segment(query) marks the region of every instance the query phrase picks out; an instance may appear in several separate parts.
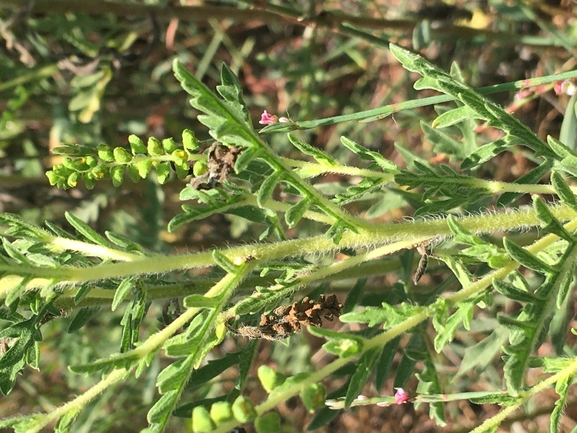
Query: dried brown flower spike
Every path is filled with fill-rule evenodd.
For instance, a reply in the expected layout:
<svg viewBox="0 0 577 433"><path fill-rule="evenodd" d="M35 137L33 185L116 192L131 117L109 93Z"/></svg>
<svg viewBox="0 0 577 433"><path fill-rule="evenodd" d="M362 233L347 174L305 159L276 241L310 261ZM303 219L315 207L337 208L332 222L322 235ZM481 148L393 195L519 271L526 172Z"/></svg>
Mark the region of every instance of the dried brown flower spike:
<svg viewBox="0 0 577 433"><path fill-rule="evenodd" d="M322 320L323 318L329 321L333 320L341 315L342 305L338 301L337 297L333 294L328 296L320 295L319 300L315 301L306 297L299 301L287 306L282 306L275 309L272 313L267 315L263 314L258 327L242 326L236 330L229 328L234 334L253 339L259 338L273 341L283 339L288 337L294 333L298 332L305 326L322 326Z"/></svg>
<svg viewBox="0 0 577 433"><path fill-rule="evenodd" d="M227 179L230 174L234 172L234 166L236 161L242 150L242 148L234 146L229 147L215 141L210 147L208 151L208 172L191 180L191 187L198 190L208 190L214 188Z"/></svg>

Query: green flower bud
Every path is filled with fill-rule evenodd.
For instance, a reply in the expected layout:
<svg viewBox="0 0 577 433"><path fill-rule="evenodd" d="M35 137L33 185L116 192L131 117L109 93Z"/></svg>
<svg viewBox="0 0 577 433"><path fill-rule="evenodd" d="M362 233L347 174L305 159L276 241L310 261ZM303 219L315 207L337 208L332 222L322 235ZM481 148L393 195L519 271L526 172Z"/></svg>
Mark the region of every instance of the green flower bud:
<svg viewBox="0 0 577 433"><path fill-rule="evenodd" d="M141 178L139 174L139 171L136 165L126 165L126 170L129 176L134 183L137 183Z"/></svg>
<svg viewBox="0 0 577 433"><path fill-rule="evenodd" d="M337 355L342 358L353 356L357 354L361 351L362 347L362 343L360 341L351 339L344 338L344 339L333 340L328 342L323 345L323 348L329 353Z"/></svg>
<svg viewBox="0 0 577 433"><path fill-rule="evenodd" d="M148 140L147 146L148 154L151 156L161 156L165 154L164 150L159 140L154 137L150 137Z"/></svg>
<svg viewBox="0 0 577 433"><path fill-rule="evenodd" d="M100 143L97 147L98 157L102 160L106 162L113 162L114 160L114 156L112 150L108 145Z"/></svg>
<svg viewBox="0 0 577 433"><path fill-rule="evenodd" d="M74 161L69 157L64 157L62 160L62 165L67 168L70 169L75 169L74 165Z"/></svg>
<svg viewBox="0 0 577 433"><path fill-rule="evenodd" d="M258 418L255 421L255 428L258 433L279 433L281 430L280 419L278 413L274 412L270 412Z"/></svg>
<svg viewBox="0 0 577 433"><path fill-rule="evenodd" d="M67 177L74 171L70 169L65 167L62 165L54 165L52 169L53 172L60 177Z"/></svg>
<svg viewBox="0 0 577 433"><path fill-rule="evenodd" d="M101 179L105 177L105 167L102 165L97 165L97 166L93 168L90 172L90 173L94 179Z"/></svg>
<svg viewBox="0 0 577 433"><path fill-rule="evenodd" d="M122 166L114 166L110 168L110 176L112 180L114 186L117 187L121 185L123 180L124 171L124 167Z"/></svg>
<svg viewBox="0 0 577 433"><path fill-rule="evenodd" d="M94 188L95 182L93 176L89 173L83 173L82 176L86 188L90 190Z"/></svg>
<svg viewBox="0 0 577 433"><path fill-rule="evenodd" d="M230 420L233 418L232 408L230 403L225 401L221 401L213 404L210 409L210 417L217 425Z"/></svg>
<svg viewBox="0 0 577 433"><path fill-rule="evenodd" d="M69 175L67 179L67 184L68 186L73 188L77 186L79 174L76 172L74 172Z"/></svg>
<svg viewBox="0 0 577 433"><path fill-rule="evenodd" d="M258 369L257 374L260 381L264 389L269 393L279 386L283 384L286 380L286 376L270 367L265 365L261 365Z"/></svg>
<svg viewBox="0 0 577 433"><path fill-rule="evenodd" d="M170 168L170 164L167 162L162 162L156 167L157 177L160 184L164 184L169 178L171 169Z"/></svg>
<svg viewBox="0 0 577 433"><path fill-rule="evenodd" d="M250 399L243 396L239 396L234 402L232 406L232 412L236 420L242 423L248 422L255 418L256 418L257 414L254 408L254 406Z"/></svg>
<svg viewBox="0 0 577 433"><path fill-rule="evenodd" d="M88 164L86 163L86 159L84 158L78 158L73 161L73 162L74 169L77 171L85 171L89 169L90 168Z"/></svg>
<svg viewBox="0 0 577 433"><path fill-rule="evenodd" d="M133 156L129 153L123 148L119 147L115 147L113 151L114 159L116 162L121 163L127 163L131 161Z"/></svg>
<svg viewBox="0 0 577 433"><path fill-rule="evenodd" d="M98 160L93 156L90 155L85 157L85 163L91 168L92 168L98 165Z"/></svg>
<svg viewBox="0 0 577 433"><path fill-rule="evenodd" d="M140 161L136 164L136 167L138 171L139 176L144 179L148 176L151 170L152 166L152 162L149 158L144 160Z"/></svg>
<svg viewBox="0 0 577 433"><path fill-rule="evenodd" d="M195 433L210 433L215 429L215 425L211 419L208 410L203 406L195 406L192 412L192 428Z"/></svg>
<svg viewBox="0 0 577 433"><path fill-rule="evenodd" d="M175 142L173 138L167 138L162 140L162 145L166 152L167 153L171 153L175 151L179 148L178 144Z"/></svg>
<svg viewBox="0 0 577 433"><path fill-rule="evenodd" d="M324 386L320 383L315 383L317 384L312 384L303 389L300 394L301 399L309 412L312 413L319 408L324 407L326 399L326 390Z"/></svg>
<svg viewBox="0 0 577 433"><path fill-rule="evenodd" d="M204 160L199 160L194 163L193 170L193 175L196 177L200 176L204 174L208 171L208 165L206 161Z"/></svg>
<svg viewBox="0 0 577 433"><path fill-rule="evenodd" d="M184 150L180 149L177 150L173 151L171 155L176 165L179 166L187 167L188 170L188 155Z"/></svg>
<svg viewBox="0 0 577 433"><path fill-rule="evenodd" d="M59 177L54 173L55 172L51 170L46 172L46 175L48 179L51 186L57 185L56 184L57 182Z"/></svg>
<svg viewBox="0 0 577 433"><path fill-rule="evenodd" d="M199 146L199 142L195 135L191 130L187 129L185 129L182 133L182 138L183 146L184 148L192 153L194 153L198 150Z"/></svg>
<svg viewBox="0 0 577 433"><path fill-rule="evenodd" d="M140 154L148 154L147 149L142 140L137 136L133 134L132 134L128 136L128 141L130 145L133 155Z"/></svg>

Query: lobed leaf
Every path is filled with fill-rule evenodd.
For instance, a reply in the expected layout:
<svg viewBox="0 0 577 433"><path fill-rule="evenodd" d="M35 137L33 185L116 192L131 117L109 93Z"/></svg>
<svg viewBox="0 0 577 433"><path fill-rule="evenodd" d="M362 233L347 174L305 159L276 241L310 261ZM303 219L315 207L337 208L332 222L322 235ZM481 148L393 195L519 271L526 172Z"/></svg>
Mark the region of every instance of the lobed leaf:
<svg viewBox="0 0 577 433"><path fill-rule="evenodd" d="M346 393L344 410L349 408L354 399L358 397L366 383L373 370L381 352L380 348L376 347L366 351L355 364L356 365L356 369L354 373L351 377L350 383Z"/></svg>

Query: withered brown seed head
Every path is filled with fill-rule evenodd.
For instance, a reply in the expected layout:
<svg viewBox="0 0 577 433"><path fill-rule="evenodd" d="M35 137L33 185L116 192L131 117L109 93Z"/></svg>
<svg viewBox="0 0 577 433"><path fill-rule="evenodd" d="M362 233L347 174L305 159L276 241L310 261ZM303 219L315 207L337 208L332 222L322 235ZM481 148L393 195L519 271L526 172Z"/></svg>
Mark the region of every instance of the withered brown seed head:
<svg viewBox="0 0 577 433"><path fill-rule="evenodd" d="M213 189L228 178L231 173L234 173L234 166L236 161L242 150L242 148L234 146L229 147L215 141L210 147L207 154L208 160L208 172L191 180L191 185L194 189L201 190L206 190Z"/></svg>
<svg viewBox="0 0 577 433"><path fill-rule="evenodd" d="M328 296L320 295L318 302L306 297L299 301L287 306L280 306L273 310L272 314L262 314L258 327L241 327L237 330L232 330L235 334L251 338L258 338L270 340L278 340L286 338L295 333L300 331L304 326L322 326L322 318L331 321L341 315L342 305L338 301L337 297L333 294Z"/></svg>

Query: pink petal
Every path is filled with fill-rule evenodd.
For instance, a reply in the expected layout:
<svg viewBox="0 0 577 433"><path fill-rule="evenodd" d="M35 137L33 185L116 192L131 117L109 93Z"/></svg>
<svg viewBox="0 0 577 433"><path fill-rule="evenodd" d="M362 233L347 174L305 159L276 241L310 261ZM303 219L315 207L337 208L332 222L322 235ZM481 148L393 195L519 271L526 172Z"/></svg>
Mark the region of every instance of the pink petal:
<svg viewBox="0 0 577 433"><path fill-rule="evenodd" d="M407 392L403 389L402 388L398 388L396 392L394 398L395 396L396 404L398 404L399 405L404 403L409 400L409 396Z"/></svg>
<svg viewBox="0 0 577 433"><path fill-rule="evenodd" d="M278 119L276 116L269 114L265 109L261 115L261 118L258 124L269 125L277 123Z"/></svg>

